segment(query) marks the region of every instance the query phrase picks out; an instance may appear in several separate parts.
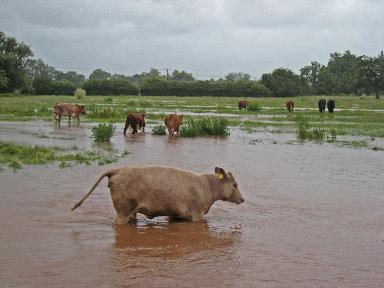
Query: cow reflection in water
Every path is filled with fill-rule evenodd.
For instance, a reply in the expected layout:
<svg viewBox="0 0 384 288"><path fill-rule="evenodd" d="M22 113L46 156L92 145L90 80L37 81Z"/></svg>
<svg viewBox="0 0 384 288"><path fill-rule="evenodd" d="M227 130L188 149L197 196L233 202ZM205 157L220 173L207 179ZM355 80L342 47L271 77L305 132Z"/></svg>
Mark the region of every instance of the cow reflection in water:
<svg viewBox="0 0 384 288"><path fill-rule="evenodd" d="M188 254L197 253L209 250L224 248L228 251L228 246L233 246L234 242L239 238L240 231L216 232L204 221L196 223L169 223L148 225L141 227L134 225L113 225L116 235L114 248L122 249L123 256L150 257L155 257L174 258L181 257Z"/></svg>

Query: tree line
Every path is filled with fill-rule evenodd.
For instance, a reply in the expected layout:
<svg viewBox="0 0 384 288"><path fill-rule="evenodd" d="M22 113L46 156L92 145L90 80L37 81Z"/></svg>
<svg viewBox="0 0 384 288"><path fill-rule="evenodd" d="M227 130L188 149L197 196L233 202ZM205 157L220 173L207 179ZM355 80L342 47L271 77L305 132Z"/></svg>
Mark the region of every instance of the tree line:
<svg viewBox="0 0 384 288"><path fill-rule="evenodd" d="M368 95L375 94L377 99L384 90L384 56L382 51L378 56L355 55L348 51L341 53L336 52L331 54L328 63L324 65L314 61L300 69L299 75L286 68L277 68L270 73L266 73L258 80L251 80L250 74L233 72L220 79L198 80L191 73L175 70L170 74L165 75L152 67L149 72L131 75L114 74L98 69L94 70L88 78L74 71L62 72L47 64L43 60L34 58L30 47L26 44L6 35L0 31L0 92L15 92L29 94L73 95L75 88L82 88L86 90L87 95L134 95L215 96L266 97L264 96L290 97L300 95Z"/></svg>

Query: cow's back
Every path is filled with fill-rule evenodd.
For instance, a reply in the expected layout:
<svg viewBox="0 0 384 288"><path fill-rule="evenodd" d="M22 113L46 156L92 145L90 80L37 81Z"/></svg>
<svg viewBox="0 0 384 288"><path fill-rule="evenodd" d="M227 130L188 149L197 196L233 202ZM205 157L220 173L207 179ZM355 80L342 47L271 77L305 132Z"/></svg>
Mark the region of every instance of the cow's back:
<svg viewBox="0 0 384 288"><path fill-rule="evenodd" d="M79 116L81 111L80 107L78 105L74 104L63 103L60 103L56 104L54 109L56 114L58 114L62 116Z"/></svg>
<svg viewBox="0 0 384 288"><path fill-rule="evenodd" d="M157 166L149 167L127 167L119 169L117 173L110 178L109 185L114 203L117 202L125 203L132 201L136 203L138 207L144 207L149 211L156 211L160 214L170 211L175 211L179 209L184 209L186 205L199 205L209 200L209 196L206 191L209 186L206 178L199 174L187 171L169 167Z"/></svg>

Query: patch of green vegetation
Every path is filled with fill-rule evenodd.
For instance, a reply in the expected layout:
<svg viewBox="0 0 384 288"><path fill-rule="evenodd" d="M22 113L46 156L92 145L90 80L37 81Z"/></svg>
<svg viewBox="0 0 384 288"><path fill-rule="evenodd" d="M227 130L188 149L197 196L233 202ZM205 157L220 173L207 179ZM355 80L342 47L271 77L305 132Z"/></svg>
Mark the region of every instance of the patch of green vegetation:
<svg viewBox="0 0 384 288"><path fill-rule="evenodd" d="M2 101L0 107L0 120L5 121L24 121L38 118L39 119L52 120L52 109L55 102L78 103L86 106L87 115L81 116L82 120L103 123L107 121L118 122L123 122L129 112L140 113L145 109L150 113L146 113L146 119L163 120L165 114L175 111L222 113L240 115L242 120L248 115L255 115L255 111L238 111L238 104L239 98L231 97L185 97L163 96L106 96L89 96L79 99L75 96L28 96L12 94L0 94ZM377 100L372 96L363 96L359 97L351 96L301 96L295 98L295 112L287 115L285 105L286 99L276 97L256 98L243 98L251 103L255 101L264 108L256 113L261 120L246 119L245 123L241 124L241 120L232 120L232 117L227 117L232 127L241 125L252 127L264 127L266 132L281 127L295 127L295 115L302 115L311 127L320 127L326 129L334 129L338 135L362 135L372 137L384 137L384 99ZM317 102L319 98L332 99L336 100L336 109L343 109L331 113L319 113L317 109ZM294 133L292 129L287 130L283 129L284 133ZM107 101L103 99L113 99Z"/></svg>
<svg viewBox="0 0 384 288"><path fill-rule="evenodd" d="M377 151L384 151L384 147L374 146L372 149L372 150Z"/></svg>
<svg viewBox="0 0 384 288"><path fill-rule="evenodd" d="M166 127L163 125L157 125L152 128L152 133L150 134L155 135L166 135Z"/></svg>
<svg viewBox="0 0 384 288"><path fill-rule="evenodd" d="M248 112L249 111L256 112L261 111L262 107L261 106L258 102L254 101L252 101L252 103L251 101L247 107Z"/></svg>
<svg viewBox="0 0 384 288"><path fill-rule="evenodd" d="M253 139L249 141L249 144L254 145L258 143L262 143L263 141L263 140L259 138L260 139Z"/></svg>
<svg viewBox="0 0 384 288"><path fill-rule="evenodd" d="M227 136L230 134L228 126L228 120L224 118L218 117L205 117L196 119L192 118L188 119L185 124L184 123L179 134L184 137L208 136Z"/></svg>
<svg viewBox="0 0 384 288"><path fill-rule="evenodd" d="M328 134L326 130L327 129L317 127L312 129L313 130L309 130L310 126L303 116L299 115L297 115L296 117L297 127L298 125L296 134L298 139L301 141L310 140L308 141L323 142L326 138L330 142L335 142L336 140L336 132L334 129L330 129Z"/></svg>
<svg viewBox="0 0 384 288"><path fill-rule="evenodd" d="M85 90L81 88L77 88L74 93L74 96L78 99L82 99L86 96L86 92Z"/></svg>
<svg viewBox="0 0 384 288"><path fill-rule="evenodd" d="M365 140L355 140L351 141L338 141L337 143L340 145L344 146L357 148L360 147L368 147L368 142Z"/></svg>
<svg viewBox="0 0 384 288"><path fill-rule="evenodd" d="M89 165L95 161L100 165L116 162L119 158L128 154L126 150L120 155L106 155L100 154L90 151L72 153L57 147L46 147L34 145L35 146L13 144L13 143L0 142L0 164L3 164L14 170L20 169L24 165L48 164L50 163L59 162L59 166L62 168L71 166L75 164L84 164Z"/></svg>
<svg viewBox="0 0 384 288"><path fill-rule="evenodd" d="M112 124L97 124L99 125L92 128L93 137L94 137L96 142L99 142L110 141L110 139L113 135L113 134L116 129L116 127Z"/></svg>

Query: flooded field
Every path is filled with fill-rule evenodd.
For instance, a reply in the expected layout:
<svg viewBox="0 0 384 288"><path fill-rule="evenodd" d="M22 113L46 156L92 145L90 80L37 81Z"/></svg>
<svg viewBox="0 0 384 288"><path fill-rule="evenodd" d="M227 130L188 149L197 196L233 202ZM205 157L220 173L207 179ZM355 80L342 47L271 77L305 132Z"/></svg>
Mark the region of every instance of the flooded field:
<svg viewBox="0 0 384 288"><path fill-rule="evenodd" d="M131 153L116 164L105 165L77 166L61 169L56 165L25 166L14 174L9 168L0 172L0 236L0 287L384 287L384 281L384 177L384 152L365 149L352 149L326 143L320 144L311 143L288 145L287 141L295 139L295 134L256 133L250 135L236 127L228 138L183 138L163 136L153 136L148 133L124 137L120 124L110 144L96 145L90 137L91 123L82 124L78 127L58 126L46 121L0 122L0 140L23 144L35 144L80 149L127 150ZM102 182L88 200L76 212L70 212L71 206L83 197L99 175L111 167L133 165L156 165L172 166L203 173L212 172L216 165L234 173L245 201L240 205L217 201L201 223L169 223L164 216L150 220L140 215L137 225L112 226L114 211L106 181Z"/></svg>

